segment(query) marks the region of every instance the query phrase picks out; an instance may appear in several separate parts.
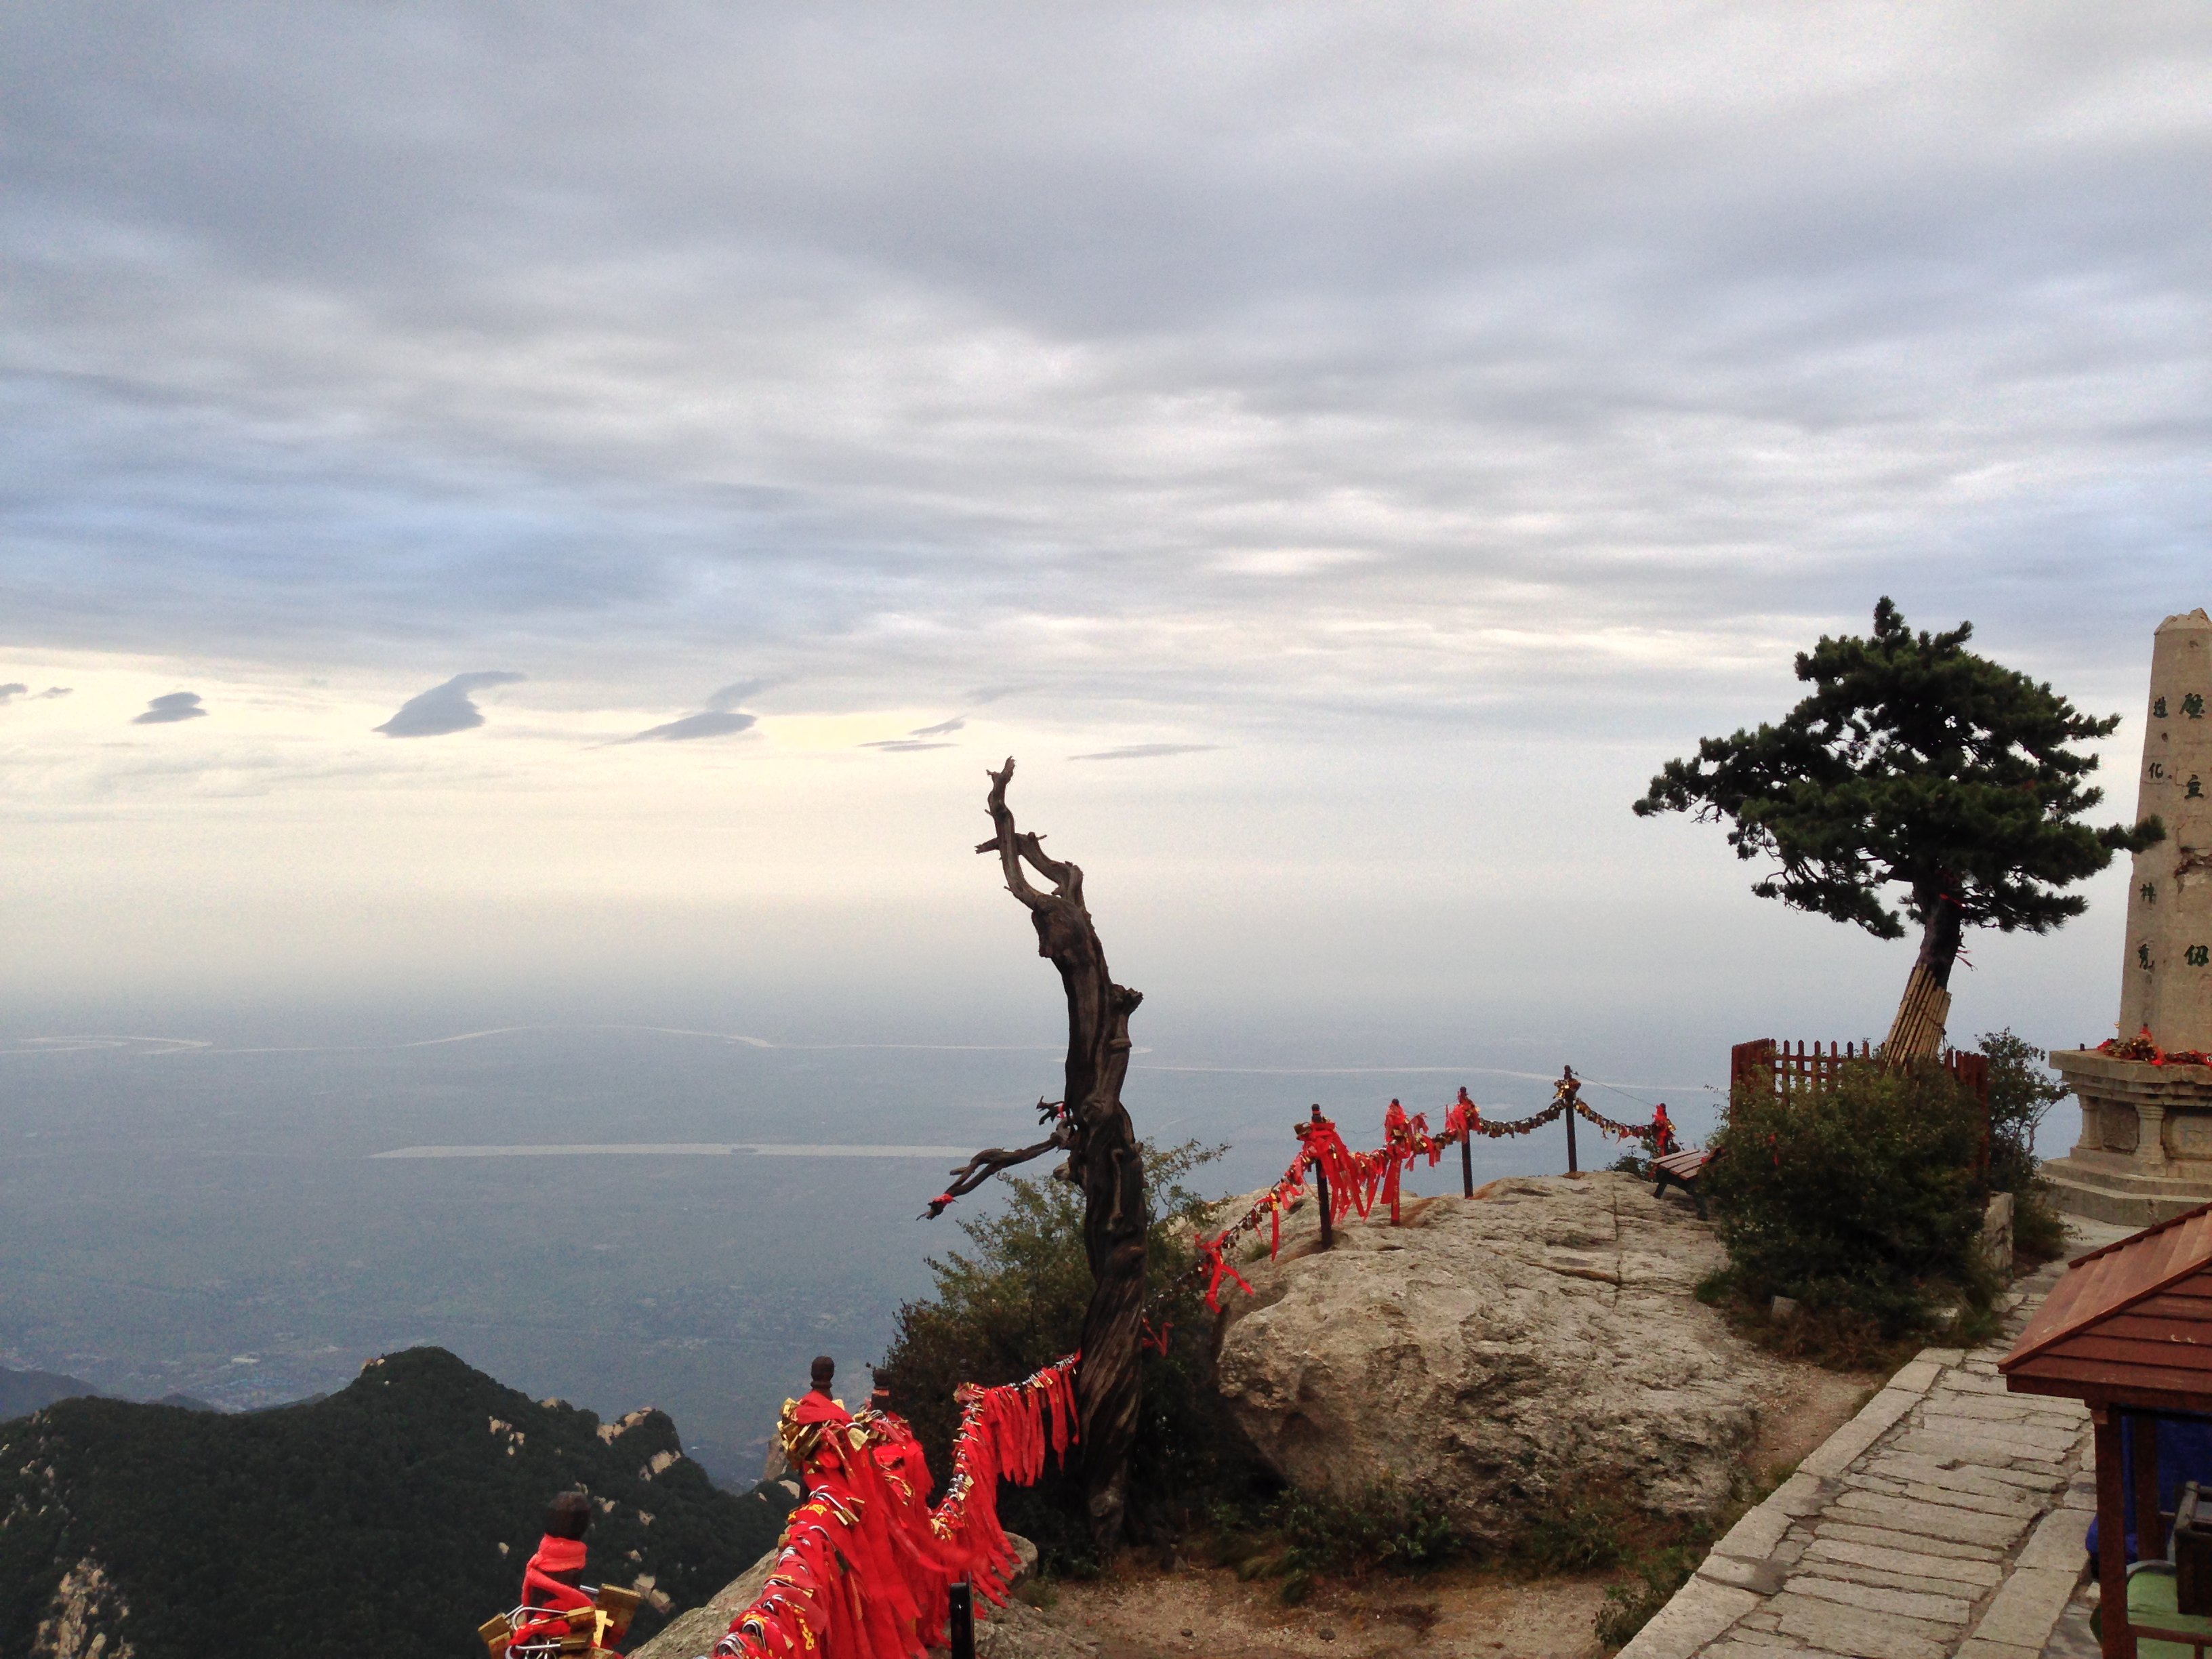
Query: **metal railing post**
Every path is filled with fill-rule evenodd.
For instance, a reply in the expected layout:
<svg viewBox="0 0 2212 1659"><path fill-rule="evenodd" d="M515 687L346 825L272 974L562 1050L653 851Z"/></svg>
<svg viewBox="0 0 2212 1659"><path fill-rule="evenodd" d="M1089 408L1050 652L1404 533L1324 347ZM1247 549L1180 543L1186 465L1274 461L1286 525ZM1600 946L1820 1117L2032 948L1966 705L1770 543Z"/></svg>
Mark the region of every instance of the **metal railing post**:
<svg viewBox="0 0 2212 1659"><path fill-rule="evenodd" d="M964 1580L954 1583L948 1591L948 1639L951 1659L975 1659L972 1586Z"/></svg>

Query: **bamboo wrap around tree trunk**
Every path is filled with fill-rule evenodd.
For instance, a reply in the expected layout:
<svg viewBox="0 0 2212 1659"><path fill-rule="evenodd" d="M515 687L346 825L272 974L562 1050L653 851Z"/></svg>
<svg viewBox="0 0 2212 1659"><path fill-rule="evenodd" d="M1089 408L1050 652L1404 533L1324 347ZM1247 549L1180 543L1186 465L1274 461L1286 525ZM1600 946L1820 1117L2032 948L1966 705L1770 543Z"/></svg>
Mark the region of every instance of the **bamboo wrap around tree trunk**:
<svg viewBox="0 0 2212 1659"><path fill-rule="evenodd" d="M1947 987L1938 982L1928 963L1923 962L1916 963L1883 1048L1884 1057L1893 1063L1937 1058L1942 1048L1952 999Z"/></svg>
<svg viewBox="0 0 2212 1659"><path fill-rule="evenodd" d="M1083 1327L1076 1389L1088 1514L1094 1540L1105 1554L1121 1540L1129 1460L1137 1430L1140 1402L1139 1364L1148 1222L1141 1151L1120 1094L1129 1060L1128 1017L1142 1000L1140 992L1114 983L1083 895L1083 873L1077 865L1046 856L1038 834L1018 831L1005 796L1016 764L1011 757L992 779L987 807L996 833L975 850L997 854L1008 890L1030 910L1040 951L1059 970L1066 993L1069 1036L1064 1070L1066 1174L1085 1194L1085 1245L1095 1285ZM1043 891L1029 878L1032 871L1050 886Z"/></svg>

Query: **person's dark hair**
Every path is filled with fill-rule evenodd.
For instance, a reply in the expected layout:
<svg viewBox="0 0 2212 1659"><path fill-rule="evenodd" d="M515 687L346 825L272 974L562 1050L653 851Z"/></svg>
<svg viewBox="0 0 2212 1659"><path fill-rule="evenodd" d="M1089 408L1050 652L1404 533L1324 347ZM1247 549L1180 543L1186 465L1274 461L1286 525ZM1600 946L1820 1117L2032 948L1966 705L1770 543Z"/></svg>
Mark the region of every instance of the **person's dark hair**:
<svg viewBox="0 0 2212 1659"><path fill-rule="evenodd" d="M545 1534L552 1537L580 1540L584 1538L592 1519L592 1500L581 1492L570 1491L561 1493L553 1499L550 1506L544 1528Z"/></svg>
<svg viewBox="0 0 2212 1659"><path fill-rule="evenodd" d="M826 1389L834 1379L836 1369L834 1359L828 1356L818 1356L812 1361L811 1368L812 1387Z"/></svg>

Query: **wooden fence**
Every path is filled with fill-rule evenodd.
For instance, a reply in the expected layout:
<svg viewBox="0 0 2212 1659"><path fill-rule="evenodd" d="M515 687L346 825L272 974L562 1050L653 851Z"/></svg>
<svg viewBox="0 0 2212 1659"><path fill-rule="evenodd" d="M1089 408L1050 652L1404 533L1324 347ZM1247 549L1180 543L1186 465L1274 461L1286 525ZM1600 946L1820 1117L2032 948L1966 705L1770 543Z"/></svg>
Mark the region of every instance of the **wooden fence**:
<svg viewBox="0 0 2212 1659"><path fill-rule="evenodd" d="M1869 1043L1806 1044L1762 1039L1731 1047L1730 1096L1747 1081L1783 1095L1796 1090L1824 1088L1845 1066L1876 1060L1878 1053ZM1938 1062L1977 1097L1981 1108L1981 1136L1975 1169L1986 1171L1990 1143L1989 1058L1981 1053L1948 1049Z"/></svg>
<svg viewBox="0 0 2212 1659"><path fill-rule="evenodd" d="M1778 1094L1801 1088L1822 1088L1847 1065L1867 1062L1877 1057L1874 1045L1866 1042L1811 1043L1763 1039L1734 1045L1731 1050L1730 1091L1747 1081L1761 1082ZM1949 1049L1939 1061L1958 1082L1976 1094L1986 1112L1989 1102L1989 1057L1979 1053Z"/></svg>

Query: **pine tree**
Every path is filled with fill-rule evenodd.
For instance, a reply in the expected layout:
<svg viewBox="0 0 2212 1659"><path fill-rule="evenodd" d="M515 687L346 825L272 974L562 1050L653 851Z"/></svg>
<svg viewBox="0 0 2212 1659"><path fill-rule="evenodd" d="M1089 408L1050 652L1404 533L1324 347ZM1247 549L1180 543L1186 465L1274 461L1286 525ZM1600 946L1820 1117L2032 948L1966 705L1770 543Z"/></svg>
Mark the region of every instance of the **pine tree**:
<svg viewBox="0 0 2212 1659"><path fill-rule="evenodd" d="M1729 841L1741 859L1771 858L1780 866L1752 890L1892 939L1905 937L1906 918L1921 928L1921 947L1887 1047L1893 1057L1933 1056L1942 1039L1950 972L1968 927L2047 933L2085 909L2084 898L2057 890L2105 869L2117 851L2136 851L2164 838L2159 820L2095 829L2077 821L2102 801L2102 791L2084 783L2099 763L2067 745L2111 734L2120 717L2086 717L2045 684L1966 649L1972 624L1915 635L1887 596L1875 607L1871 637L1825 637L1796 660L1796 677L1815 689L1778 724L1699 742L1696 761L1670 760L1633 808L1638 817L1684 810L1703 821L1729 820Z"/></svg>

